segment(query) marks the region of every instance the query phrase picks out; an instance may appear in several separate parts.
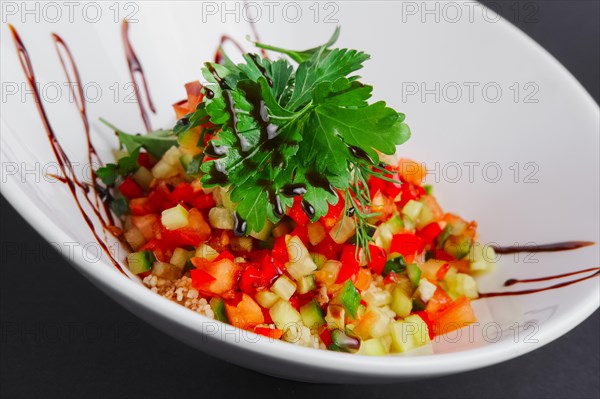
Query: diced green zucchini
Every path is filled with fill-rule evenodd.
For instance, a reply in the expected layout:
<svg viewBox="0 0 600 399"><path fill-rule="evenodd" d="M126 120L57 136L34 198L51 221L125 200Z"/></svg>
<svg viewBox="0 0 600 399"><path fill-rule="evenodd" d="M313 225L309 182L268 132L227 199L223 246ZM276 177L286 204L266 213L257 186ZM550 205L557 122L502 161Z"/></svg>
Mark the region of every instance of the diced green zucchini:
<svg viewBox="0 0 600 399"><path fill-rule="evenodd" d="M166 280L173 281L181 277L182 269L178 268L178 267L166 262L155 261L152 265L152 274L157 276Z"/></svg>
<svg viewBox="0 0 600 399"><path fill-rule="evenodd" d="M363 355L370 356L383 356L387 354L386 348L382 342L379 338L370 338L372 339L365 340L361 342L360 349L358 353Z"/></svg>
<svg viewBox="0 0 600 399"><path fill-rule="evenodd" d="M194 256L194 251L188 251L182 248L176 248L173 253L170 259L169 263L177 267L182 270L185 266L186 262Z"/></svg>
<svg viewBox="0 0 600 399"><path fill-rule="evenodd" d="M269 308L273 306L280 298L280 296L270 291L258 291L255 298L259 305L260 305L265 308Z"/></svg>
<svg viewBox="0 0 600 399"><path fill-rule="evenodd" d="M135 252L128 254L127 259L128 263L128 267L131 273L138 274L150 271L152 267L152 264L156 259L152 251L141 251L139 252Z"/></svg>
<svg viewBox="0 0 600 399"><path fill-rule="evenodd" d="M406 317L403 321L397 321L390 324L390 331L392 339L392 346L391 348L393 352L405 352L415 348L429 344L431 342L429 336L427 324L417 315L415 315Z"/></svg>
<svg viewBox="0 0 600 399"><path fill-rule="evenodd" d="M184 153L180 158L180 162L185 171L187 172L189 166L193 159L193 155L188 153Z"/></svg>
<svg viewBox="0 0 600 399"><path fill-rule="evenodd" d="M412 310L413 305L411 297L408 296L400 286L396 286L392 292L392 301L390 307L396 314L399 317L403 318L409 315Z"/></svg>
<svg viewBox="0 0 600 399"><path fill-rule="evenodd" d="M216 319L222 322L230 324L229 323L229 319L226 312L225 305L223 299L217 297L213 297L209 302L212 310L213 310Z"/></svg>
<svg viewBox="0 0 600 399"><path fill-rule="evenodd" d="M290 299L296 290L296 284L284 275L282 275L273 283L271 287L271 291L275 293L287 302Z"/></svg>
<svg viewBox="0 0 600 399"><path fill-rule="evenodd" d="M416 222L423 207L423 204L419 202L414 200L409 200L403 208L402 210L402 214L411 220L411 221Z"/></svg>
<svg viewBox="0 0 600 399"><path fill-rule="evenodd" d="M355 352L359 350L361 343L360 339L350 336L340 329L336 329L331 332L332 344L334 345L342 351L347 352Z"/></svg>
<svg viewBox="0 0 600 399"><path fill-rule="evenodd" d="M316 289L316 282L314 274L310 274L312 275L306 276L297 281L298 293L302 295L307 293L315 289Z"/></svg>
<svg viewBox="0 0 600 399"><path fill-rule="evenodd" d="M304 325L310 329L315 329L325 324L326 322L323 316L323 312L321 307L317 301L313 299L312 301L304 305L300 309L300 314Z"/></svg>
<svg viewBox="0 0 600 399"><path fill-rule="evenodd" d="M418 287L421 276L421 270L418 266L417 264L410 264L406 266L406 268L407 274L412 284L413 288L417 288Z"/></svg>
<svg viewBox="0 0 600 399"><path fill-rule="evenodd" d="M317 270L320 270L327 261L327 258L323 255L319 253L310 253L311 257L312 257L313 261L317 267Z"/></svg>
<svg viewBox="0 0 600 399"><path fill-rule="evenodd" d="M350 279L347 279L340 291L333 300L334 303L341 304L352 317L356 319L357 310L360 303L360 294Z"/></svg>
<svg viewBox="0 0 600 399"><path fill-rule="evenodd" d="M433 187L430 185L424 185L423 188L428 196L432 195L433 193Z"/></svg>
<svg viewBox="0 0 600 399"><path fill-rule="evenodd" d="M419 298L413 298L412 301L412 309L415 311L420 311L425 310L426 306L426 304Z"/></svg>

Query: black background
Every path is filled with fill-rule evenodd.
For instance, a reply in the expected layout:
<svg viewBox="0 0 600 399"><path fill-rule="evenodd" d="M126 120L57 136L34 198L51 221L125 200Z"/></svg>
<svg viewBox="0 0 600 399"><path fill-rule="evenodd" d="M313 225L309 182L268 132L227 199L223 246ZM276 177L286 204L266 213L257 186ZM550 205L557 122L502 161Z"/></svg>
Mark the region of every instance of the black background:
<svg viewBox="0 0 600 399"><path fill-rule="evenodd" d="M183 396L202 397L372 397L473 397L561 397L600 397L599 316L598 311L568 334L537 351L501 364L472 372L429 380L378 386L310 385L271 378L209 357L167 336L141 321L108 298L70 267L2 198L0 202L2 246L0 277L0 318L1 322L0 349L0 397L5 398L159 398ZM509 11L516 2L490 1L492 7L500 3L504 15L542 45L571 71L598 102L600 91L599 43L600 5L598 1L523 1L516 9L530 11L534 7L534 18L524 18Z"/></svg>

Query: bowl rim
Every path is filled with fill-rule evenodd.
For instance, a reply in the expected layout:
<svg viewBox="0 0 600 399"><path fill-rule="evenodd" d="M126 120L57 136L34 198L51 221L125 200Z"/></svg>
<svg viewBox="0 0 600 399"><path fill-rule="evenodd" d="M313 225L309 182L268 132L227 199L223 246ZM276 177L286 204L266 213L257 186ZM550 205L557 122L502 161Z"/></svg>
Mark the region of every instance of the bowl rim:
<svg viewBox="0 0 600 399"><path fill-rule="evenodd" d="M507 340L482 347L426 356L395 356L373 357L314 349L279 341L272 341L268 338L247 331L252 342L227 342L227 338L219 338L223 342L236 346L241 350L269 358L324 370L384 378L419 377L456 373L479 368L506 361L544 346L570 331L600 307L600 299L596 290L590 290L584 301L565 316L553 321L550 327L539 331L536 343L515 342ZM117 291L126 299L151 312L203 335L207 333L206 326L216 321L151 292L148 288L123 276L116 269L108 267L89 268L94 265L84 259L82 253L75 251L70 263L88 279ZM65 231L54 228L54 223L35 203L13 179L9 179L0 187L0 192L25 220L41 234L46 241L61 240L65 242L75 239ZM516 40L523 41L530 49L556 69L556 75L567 81L577 89L587 113L594 118L598 118L600 109L591 96L566 68L535 41L509 22L502 18L496 25L505 31L501 34L514 35ZM9 127L2 121L3 130Z"/></svg>

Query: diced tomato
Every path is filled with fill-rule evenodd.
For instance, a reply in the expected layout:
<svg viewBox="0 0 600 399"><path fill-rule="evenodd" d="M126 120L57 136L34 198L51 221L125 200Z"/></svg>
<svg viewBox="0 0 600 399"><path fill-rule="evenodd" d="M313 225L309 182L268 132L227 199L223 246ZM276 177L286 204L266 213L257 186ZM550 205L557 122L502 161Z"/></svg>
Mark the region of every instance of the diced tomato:
<svg viewBox="0 0 600 399"><path fill-rule="evenodd" d="M401 158L398 163L398 169L399 173L403 180L411 184L420 185L423 180L426 176L427 172L425 166L409 159Z"/></svg>
<svg viewBox="0 0 600 399"><path fill-rule="evenodd" d="M384 268L387 261L387 256L384 249L373 244L369 244L369 250L371 258L370 262L368 264L372 271L377 274L382 274Z"/></svg>
<svg viewBox="0 0 600 399"><path fill-rule="evenodd" d="M201 194L196 194L192 200L191 203L194 207L201 210L210 209L216 206L216 203L212 194L208 194L200 193Z"/></svg>
<svg viewBox="0 0 600 399"><path fill-rule="evenodd" d="M131 216L131 222L136 228L140 230L145 240L149 241L157 236L160 231L161 226L159 216L155 214L149 214L141 216Z"/></svg>
<svg viewBox="0 0 600 399"><path fill-rule="evenodd" d="M414 313L419 316L426 324L428 328L428 333L430 340L431 338L432 341L435 336L433 325L426 311L418 311Z"/></svg>
<svg viewBox="0 0 600 399"><path fill-rule="evenodd" d="M212 261L216 262L225 259L229 260L233 262L235 258L229 251L223 251Z"/></svg>
<svg viewBox="0 0 600 399"><path fill-rule="evenodd" d="M268 308L263 308L261 307L264 319L264 323L269 324L273 323L273 321Z"/></svg>
<svg viewBox="0 0 600 399"><path fill-rule="evenodd" d="M295 197L293 205L290 209L288 216L296 222L300 226L305 226L309 221L308 217L302 208L301 204L302 198L300 197Z"/></svg>
<svg viewBox="0 0 600 399"><path fill-rule="evenodd" d="M421 253L424 249L424 243L422 239L410 233L401 233L393 235L391 244L390 249L390 253L397 253L401 254L406 258L410 256Z"/></svg>
<svg viewBox="0 0 600 399"><path fill-rule="evenodd" d="M342 266L336 280L336 283L343 283L350 278L352 282L355 282L360 269L359 261L356 258L356 246L351 244L344 244L342 250L340 258L340 262L342 263Z"/></svg>
<svg viewBox="0 0 600 399"><path fill-rule="evenodd" d="M153 166L153 163L151 159L150 160L150 155L146 152L140 152L138 155L137 161L138 165L142 166L150 170Z"/></svg>
<svg viewBox="0 0 600 399"><path fill-rule="evenodd" d="M207 272L201 269L190 269L190 275L192 279L192 285L195 287L203 287L208 286L217 279Z"/></svg>
<svg viewBox="0 0 600 399"><path fill-rule="evenodd" d="M191 208L188 213L188 226L175 230L162 229L160 235L160 239L166 243L175 247L182 246L197 246L208 239L211 234L211 229L209 224L204 219L204 217L201 212L194 208Z"/></svg>
<svg viewBox="0 0 600 399"><path fill-rule="evenodd" d="M276 238L274 244L272 252L272 256L277 265L283 265L289 261L289 257L285 240L285 236L281 236Z"/></svg>
<svg viewBox="0 0 600 399"><path fill-rule="evenodd" d="M345 203L344 199L342 195L338 193L338 201L336 205L329 205L328 213L320 218L320 222L325 226L327 230L330 230L335 224L339 218L344 209Z"/></svg>
<svg viewBox="0 0 600 399"><path fill-rule="evenodd" d="M157 213L159 210L152 206L147 197L143 197L139 198L135 198L129 201L129 208L132 215L138 215L136 216L146 215L152 213Z"/></svg>
<svg viewBox="0 0 600 399"><path fill-rule="evenodd" d="M471 306L470 300L465 297L460 297L447 306L445 309L438 313L434 314L428 314L433 324L433 328L435 335L444 334L463 327L477 321L476 317Z"/></svg>
<svg viewBox="0 0 600 399"><path fill-rule="evenodd" d="M391 173L386 173L384 176L390 179L397 180L397 182L393 183L387 180L381 179L375 176L371 176L368 181L369 190L371 195L371 200L378 193L376 192L381 192L384 196L393 200L401 191L401 182L398 175L395 171L394 168L388 165L386 168Z"/></svg>
<svg viewBox="0 0 600 399"><path fill-rule="evenodd" d="M256 285L260 278L260 270L258 266L253 264L248 264L243 271L240 279L238 285L239 289L243 292L252 295L256 294Z"/></svg>
<svg viewBox="0 0 600 399"><path fill-rule="evenodd" d="M372 280L372 276L370 270L367 268L360 268L356 278L356 280L354 284L357 289L357 290L362 291L366 290L370 285Z"/></svg>
<svg viewBox="0 0 600 399"><path fill-rule="evenodd" d="M445 263L437 270L436 275L436 279L439 280L443 280L445 276L450 269L450 265L449 263Z"/></svg>
<svg viewBox="0 0 600 399"><path fill-rule="evenodd" d="M159 212L166 209L170 208L176 205L176 204L170 201L169 196L170 192L165 184L159 184L150 191L147 198L150 205Z"/></svg>
<svg viewBox="0 0 600 399"><path fill-rule="evenodd" d="M178 204L183 202L192 203L194 199L194 194L192 186L188 182L183 182L178 184L176 188L169 194L169 200L173 203Z"/></svg>
<svg viewBox="0 0 600 399"><path fill-rule="evenodd" d="M432 314L434 315L439 312L445 309L452 301L451 297L440 287L437 287L432 297L428 302L425 310L428 314Z"/></svg>
<svg viewBox="0 0 600 399"><path fill-rule="evenodd" d="M130 177L128 177L119 185L118 189L123 195L129 199L138 198L143 196L144 192L140 186Z"/></svg>
<svg viewBox="0 0 600 399"><path fill-rule="evenodd" d="M289 299L289 303L298 311L300 310L300 304L298 296L295 294Z"/></svg>
<svg viewBox="0 0 600 399"><path fill-rule="evenodd" d="M165 262L169 261L172 254L172 249L166 247L160 240L156 239L151 239L153 240L148 241L144 246L140 248L140 251L152 251L157 260Z"/></svg>
<svg viewBox="0 0 600 399"><path fill-rule="evenodd" d="M432 222L426 226L418 232L419 237L421 237L426 244L432 245L436 237L438 237L442 230L438 222Z"/></svg>
<svg viewBox="0 0 600 399"><path fill-rule="evenodd" d="M256 327L254 331L256 333L267 337L273 339L280 339L283 335L283 330L275 328L274 329L267 327Z"/></svg>
<svg viewBox="0 0 600 399"><path fill-rule="evenodd" d="M199 274L193 270L190 273L192 280L192 285L197 289L208 294L221 295L227 292L235 289L239 275L241 271L241 267L232 261L225 259L217 261L208 262L201 258L194 257L190 259L192 263L197 269L205 272L215 279L211 281L207 281L206 276ZM194 278L199 276L200 279Z"/></svg>
<svg viewBox="0 0 600 399"><path fill-rule="evenodd" d="M264 324L264 319L261 307L247 294L243 294L242 298L236 305L232 304L228 301L225 301L225 308L230 324L237 327L246 329L251 328L259 324Z"/></svg>
<svg viewBox="0 0 600 399"><path fill-rule="evenodd" d="M314 251L325 256L325 258L330 260L337 259L342 249L342 246L334 241L328 233L325 237L318 245L314 246Z"/></svg>
<svg viewBox="0 0 600 399"><path fill-rule="evenodd" d="M418 200L426 194L425 190L420 186L407 182L401 185L401 197L398 206L399 209L403 208L410 200Z"/></svg>
<svg viewBox="0 0 600 399"><path fill-rule="evenodd" d="M444 250L435 248L433 252L433 258L436 259L446 261L456 261L456 259L452 256L446 253Z"/></svg>

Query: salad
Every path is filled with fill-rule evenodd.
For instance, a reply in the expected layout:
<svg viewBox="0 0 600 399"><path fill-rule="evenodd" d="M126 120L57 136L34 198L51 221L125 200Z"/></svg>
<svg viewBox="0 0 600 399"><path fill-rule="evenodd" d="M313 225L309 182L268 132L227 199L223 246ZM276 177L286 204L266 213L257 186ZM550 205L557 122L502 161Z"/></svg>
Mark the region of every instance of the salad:
<svg viewBox="0 0 600 399"><path fill-rule="evenodd" d="M477 321L470 302L479 296L473 274L488 271L495 256L477 245L477 224L443 211L429 186L422 184L427 172L421 164L396 155L396 148L411 137L404 115L381 102L369 102L372 89L354 74L370 56L358 50L332 48L340 34L338 29L326 44L299 52L256 42L256 46L288 57L273 60L254 54L243 54L243 62L236 64L221 49L221 63L207 62L202 70L205 85L197 81L186 84L187 99L173 106L178 121L171 130L161 130L142 135L128 134L105 122L117 133L120 143L118 161L99 168L96 174L111 191L110 207L123 221L121 236L133 250L127 257L128 270L153 291L199 313L270 338L315 348L371 355L406 352L430 344L432 338Z"/></svg>

